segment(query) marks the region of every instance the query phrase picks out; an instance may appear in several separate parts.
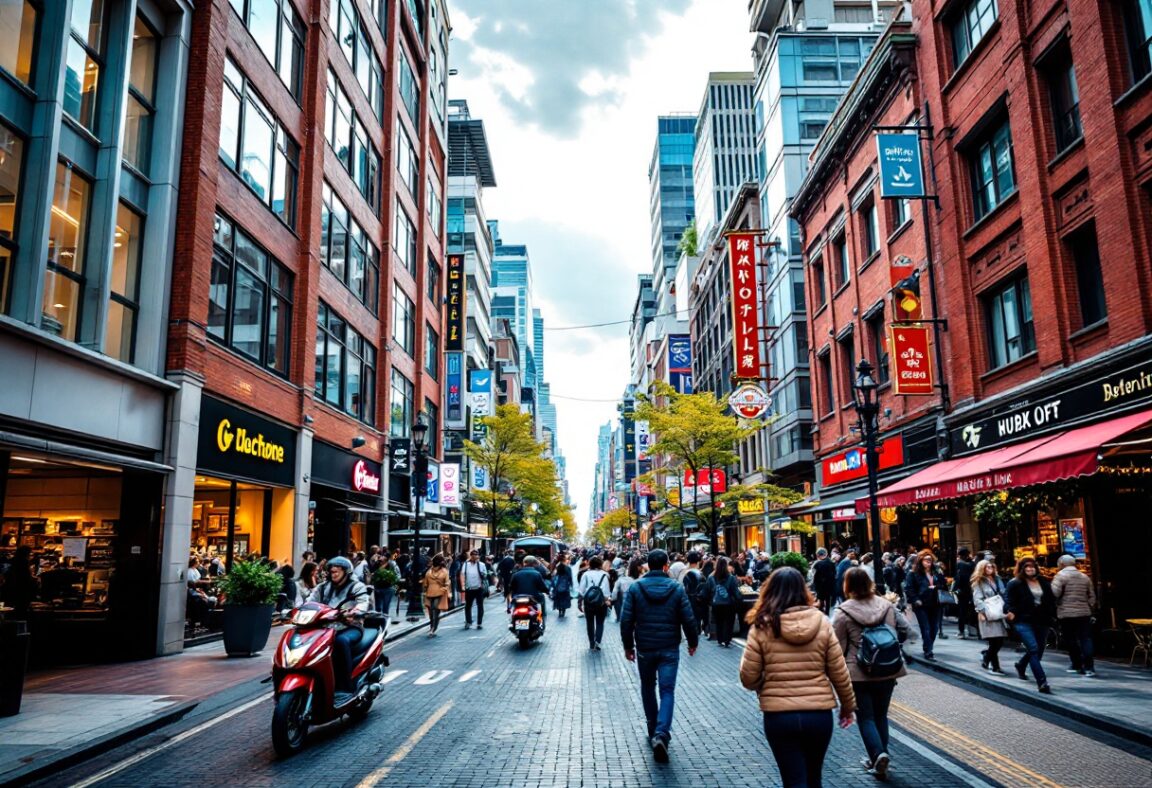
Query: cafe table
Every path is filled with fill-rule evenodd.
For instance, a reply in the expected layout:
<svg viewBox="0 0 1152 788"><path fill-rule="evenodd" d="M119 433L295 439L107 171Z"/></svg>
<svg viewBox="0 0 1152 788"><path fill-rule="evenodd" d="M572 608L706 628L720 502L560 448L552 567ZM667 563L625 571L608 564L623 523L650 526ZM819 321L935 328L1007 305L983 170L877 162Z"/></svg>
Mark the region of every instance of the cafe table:
<svg viewBox="0 0 1152 788"><path fill-rule="evenodd" d="M1125 621L1131 628L1135 643L1130 660L1130 665L1134 664L1135 656L1139 653L1143 653L1143 663L1146 668L1152 655L1152 618L1130 618Z"/></svg>

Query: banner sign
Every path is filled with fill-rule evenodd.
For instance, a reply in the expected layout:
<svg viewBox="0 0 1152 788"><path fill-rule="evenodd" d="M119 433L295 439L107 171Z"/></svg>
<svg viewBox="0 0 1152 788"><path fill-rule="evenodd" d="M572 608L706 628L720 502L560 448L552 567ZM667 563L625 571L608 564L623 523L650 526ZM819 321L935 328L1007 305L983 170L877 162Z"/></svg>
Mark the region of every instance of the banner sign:
<svg viewBox="0 0 1152 788"><path fill-rule="evenodd" d="M704 495L708 493L710 488L714 493L723 493L727 491L725 470L721 468L705 468L696 470L695 477L690 469L685 469L684 474L683 487L688 488L702 487Z"/></svg>
<svg viewBox="0 0 1152 788"><path fill-rule="evenodd" d="M624 482L629 483L636 477L636 430L635 423L630 416L624 419Z"/></svg>
<svg viewBox="0 0 1152 788"><path fill-rule="evenodd" d="M670 372L691 372L692 366L691 340L689 335L670 335L668 341L668 361L667 365Z"/></svg>
<svg viewBox="0 0 1152 788"><path fill-rule="evenodd" d="M232 406L226 402L204 395L201 400L197 463L198 470L218 472L231 476L269 482L285 486L293 486L295 481L295 466L296 432L285 426Z"/></svg>
<svg viewBox="0 0 1152 788"><path fill-rule="evenodd" d="M470 395L470 404L473 415L489 416L493 414L492 391L492 370L469 370L468 390Z"/></svg>
<svg viewBox="0 0 1152 788"><path fill-rule="evenodd" d="M486 468L477 464L472 467L472 480L471 489L475 491L484 491L488 489L488 472Z"/></svg>
<svg viewBox="0 0 1152 788"><path fill-rule="evenodd" d="M389 466L391 474L402 475L408 475L412 472L411 455L411 439L394 437L389 440Z"/></svg>
<svg viewBox="0 0 1152 788"><path fill-rule="evenodd" d="M920 139L917 132L909 133L885 133L877 134L877 146L880 175L881 197L887 199L902 199L925 196Z"/></svg>
<svg viewBox="0 0 1152 788"><path fill-rule="evenodd" d="M648 497L640 497L637 501L637 517L647 517L649 513Z"/></svg>
<svg viewBox="0 0 1152 788"><path fill-rule="evenodd" d="M1072 518L1059 520L1062 551L1078 559L1083 559L1087 558L1086 551L1083 518Z"/></svg>
<svg viewBox="0 0 1152 788"><path fill-rule="evenodd" d="M822 485L830 486L865 477L867 473L867 462L865 449L861 446L833 455L822 460ZM878 471L901 466L904 461L904 451L902 435L898 434L885 439L878 448Z"/></svg>
<svg viewBox="0 0 1152 788"><path fill-rule="evenodd" d="M443 506L456 508L460 507L460 490L459 486L460 476L460 465L455 463L446 463L440 466L439 492L440 502Z"/></svg>
<svg viewBox="0 0 1152 788"><path fill-rule="evenodd" d="M440 503L440 465L435 459L429 459L426 486L426 492L425 497L427 502L436 503Z"/></svg>
<svg viewBox="0 0 1152 788"><path fill-rule="evenodd" d="M735 368L734 377L738 379L759 379L761 372L758 311L756 292L755 235L750 233L735 233L728 236L730 273L732 284L733 338L735 354Z"/></svg>
<svg viewBox="0 0 1152 788"><path fill-rule="evenodd" d="M746 383L739 386L728 398L728 405L738 417L748 420L756 420L768 413L771 405L771 400L764 390L756 383Z"/></svg>
<svg viewBox="0 0 1152 788"><path fill-rule="evenodd" d="M464 365L462 352L450 352L446 354L446 409L444 419L445 426L462 430L465 426L465 420L463 402L463 392L464 386L463 371Z"/></svg>
<svg viewBox="0 0 1152 788"><path fill-rule="evenodd" d="M466 282L463 254L448 254L447 259L445 319L444 326L445 336L444 350L449 351L465 351L466 290Z"/></svg>
<svg viewBox="0 0 1152 788"><path fill-rule="evenodd" d="M933 395L935 390L930 341L930 329L926 326L889 326L888 331L891 353L893 393L902 396Z"/></svg>
<svg viewBox="0 0 1152 788"><path fill-rule="evenodd" d="M649 423L646 421L638 421L635 423L636 445L636 455L638 461L644 461L649 459L648 452L651 437L649 430Z"/></svg>
<svg viewBox="0 0 1152 788"><path fill-rule="evenodd" d="M655 494L651 485L637 481L633 481L633 488L637 495L644 496L651 496Z"/></svg>

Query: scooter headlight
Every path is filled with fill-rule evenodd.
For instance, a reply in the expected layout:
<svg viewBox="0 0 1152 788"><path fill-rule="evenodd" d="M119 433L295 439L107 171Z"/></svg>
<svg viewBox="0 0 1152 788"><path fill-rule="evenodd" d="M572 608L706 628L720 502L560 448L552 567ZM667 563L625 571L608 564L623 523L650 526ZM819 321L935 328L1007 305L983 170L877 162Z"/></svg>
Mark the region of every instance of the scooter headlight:
<svg viewBox="0 0 1152 788"><path fill-rule="evenodd" d="M293 647L289 644L285 644L282 651L283 664L285 668L294 668L307 652L309 644L303 643L297 647Z"/></svg>
<svg viewBox="0 0 1152 788"><path fill-rule="evenodd" d="M293 616L292 623L296 625L305 626L311 623L317 616L319 611L315 609L309 609L303 608L296 611Z"/></svg>

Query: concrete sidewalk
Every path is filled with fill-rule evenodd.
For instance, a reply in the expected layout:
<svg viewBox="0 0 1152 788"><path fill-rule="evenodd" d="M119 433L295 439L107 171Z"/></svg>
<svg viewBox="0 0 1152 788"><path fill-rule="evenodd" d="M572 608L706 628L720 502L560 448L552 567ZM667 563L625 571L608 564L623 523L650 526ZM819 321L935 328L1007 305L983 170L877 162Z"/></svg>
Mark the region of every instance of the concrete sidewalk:
<svg viewBox="0 0 1152 788"><path fill-rule="evenodd" d="M1029 670L1029 681L1020 681L1012 664L1022 658L1023 650L1011 640L1006 641L1000 655L1001 668L1008 676L1000 678L980 668L981 652L987 645L982 640L957 638L955 619L945 621L946 640L937 640L934 645L935 662L924 661L919 639L904 646L906 655L920 667L950 675L998 694L1033 705L1139 743L1152 747L1152 669L1097 659L1095 665L1097 676L1092 678L1066 673L1071 661L1065 652L1048 649L1042 661L1053 695L1041 695ZM915 631L916 624L914 616L910 621Z"/></svg>
<svg viewBox="0 0 1152 788"><path fill-rule="evenodd" d="M20 714L0 719L0 785L28 783L52 770L80 761L181 719L208 699L228 692L253 697L268 690L257 682L270 676L272 653L285 627L274 626L264 651L251 658L228 658L221 641L189 648L179 654L134 662L53 669L28 675ZM408 623L401 614L399 622L389 625L388 642L428 628L427 617ZM446 617L464 609L458 606L444 613Z"/></svg>

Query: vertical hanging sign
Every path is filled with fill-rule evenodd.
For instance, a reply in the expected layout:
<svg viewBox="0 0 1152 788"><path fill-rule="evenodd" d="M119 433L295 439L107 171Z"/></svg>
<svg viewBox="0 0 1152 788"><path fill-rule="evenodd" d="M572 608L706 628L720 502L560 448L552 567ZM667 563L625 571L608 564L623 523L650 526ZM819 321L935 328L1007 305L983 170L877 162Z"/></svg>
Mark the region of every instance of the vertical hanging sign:
<svg viewBox="0 0 1152 788"><path fill-rule="evenodd" d="M464 265L464 254L450 254L447 258L445 319L445 351L465 351L464 339L466 310L465 306L466 292Z"/></svg>
<svg viewBox="0 0 1152 788"><path fill-rule="evenodd" d="M463 368L464 369L463 353L458 351L446 353L446 401L447 405L444 418L445 426L455 429L462 429L465 425L464 402L463 398L464 384Z"/></svg>
<svg viewBox="0 0 1152 788"><path fill-rule="evenodd" d="M897 395L933 395L935 386L930 341L930 329L925 326L902 326L888 326L890 345L891 349L893 393Z"/></svg>
<svg viewBox="0 0 1152 788"><path fill-rule="evenodd" d="M756 287L755 248L755 235L750 233L733 233L728 236L730 273L732 284L733 338L735 357L735 378L758 380L761 375L761 365Z"/></svg>

